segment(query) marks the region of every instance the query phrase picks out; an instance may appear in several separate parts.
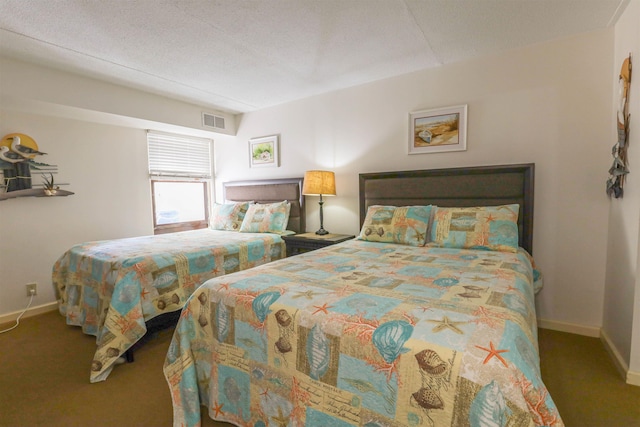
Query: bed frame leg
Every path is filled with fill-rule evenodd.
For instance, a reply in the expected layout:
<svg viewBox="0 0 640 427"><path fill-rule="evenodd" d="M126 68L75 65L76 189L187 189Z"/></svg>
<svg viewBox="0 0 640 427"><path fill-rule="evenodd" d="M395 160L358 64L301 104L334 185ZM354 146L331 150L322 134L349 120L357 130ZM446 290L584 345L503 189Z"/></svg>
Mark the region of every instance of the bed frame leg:
<svg viewBox="0 0 640 427"><path fill-rule="evenodd" d="M127 363L131 363L134 362L134 357L133 350L134 349L130 348L124 353L125 358Z"/></svg>

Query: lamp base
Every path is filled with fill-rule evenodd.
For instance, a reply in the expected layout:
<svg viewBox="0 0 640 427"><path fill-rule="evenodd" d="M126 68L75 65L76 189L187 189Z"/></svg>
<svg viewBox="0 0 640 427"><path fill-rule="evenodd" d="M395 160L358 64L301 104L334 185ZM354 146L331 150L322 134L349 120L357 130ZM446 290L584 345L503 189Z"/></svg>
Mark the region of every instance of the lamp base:
<svg viewBox="0 0 640 427"><path fill-rule="evenodd" d="M320 235L325 235L330 233L324 229L323 226L323 205L322 194L320 194L319 209L320 222L320 226L319 230L317 230L315 234Z"/></svg>

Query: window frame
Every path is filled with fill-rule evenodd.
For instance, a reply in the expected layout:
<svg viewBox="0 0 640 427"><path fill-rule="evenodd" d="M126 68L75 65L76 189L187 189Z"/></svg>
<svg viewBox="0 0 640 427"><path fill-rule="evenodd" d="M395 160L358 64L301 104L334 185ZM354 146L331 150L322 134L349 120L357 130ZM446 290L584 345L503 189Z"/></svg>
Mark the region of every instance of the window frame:
<svg viewBox="0 0 640 427"><path fill-rule="evenodd" d="M176 149L185 150L184 155L177 158L181 161L167 167L165 162L158 170L158 164L148 159L152 210L152 221L154 234L161 234L208 228L214 184L212 171L213 167L213 140L205 138L147 130L147 146L150 151L150 138L154 139L154 152L162 157L171 159ZM155 188L157 182L192 183L201 183L203 187L204 219L193 221L178 222L165 224L157 224ZM190 141L196 142L196 147L204 142L208 144L206 155L208 162L198 162L198 158L202 159L203 157L193 157L189 147ZM162 144L166 141L167 145L166 150L158 151L158 143ZM195 170L191 167L199 163L200 167ZM208 164L208 170L203 169L204 164ZM195 148L196 156L198 156L198 148ZM152 162L155 167L152 169ZM171 143L175 141L177 145Z"/></svg>

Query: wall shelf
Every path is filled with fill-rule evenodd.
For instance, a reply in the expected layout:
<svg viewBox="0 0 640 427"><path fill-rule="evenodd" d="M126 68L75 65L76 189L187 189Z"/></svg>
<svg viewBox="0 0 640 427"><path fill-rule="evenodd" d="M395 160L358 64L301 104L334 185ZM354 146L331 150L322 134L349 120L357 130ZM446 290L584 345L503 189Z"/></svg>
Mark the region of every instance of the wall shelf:
<svg viewBox="0 0 640 427"><path fill-rule="evenodd" d="M62 197L75 194L72 192L58 189L55 195L48 196L44 193L44 189L40 188L35 188L31 189L19 190L3 193L0 193L0 201L14 198L23 197Z"/></svg>

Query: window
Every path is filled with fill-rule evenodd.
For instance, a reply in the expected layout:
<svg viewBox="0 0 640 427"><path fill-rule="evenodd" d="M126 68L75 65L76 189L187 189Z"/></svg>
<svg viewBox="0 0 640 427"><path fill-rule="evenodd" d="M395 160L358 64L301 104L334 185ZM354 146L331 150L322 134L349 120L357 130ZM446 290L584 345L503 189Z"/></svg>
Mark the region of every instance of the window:
<svg viewBox="0 0 640 427"><path fill-rule="evenodd" d="M208 226L209 205L211 182L211 140L180 135L169 134L149 131L147 135L153 211L154 234L204 228Z"/></svg>

